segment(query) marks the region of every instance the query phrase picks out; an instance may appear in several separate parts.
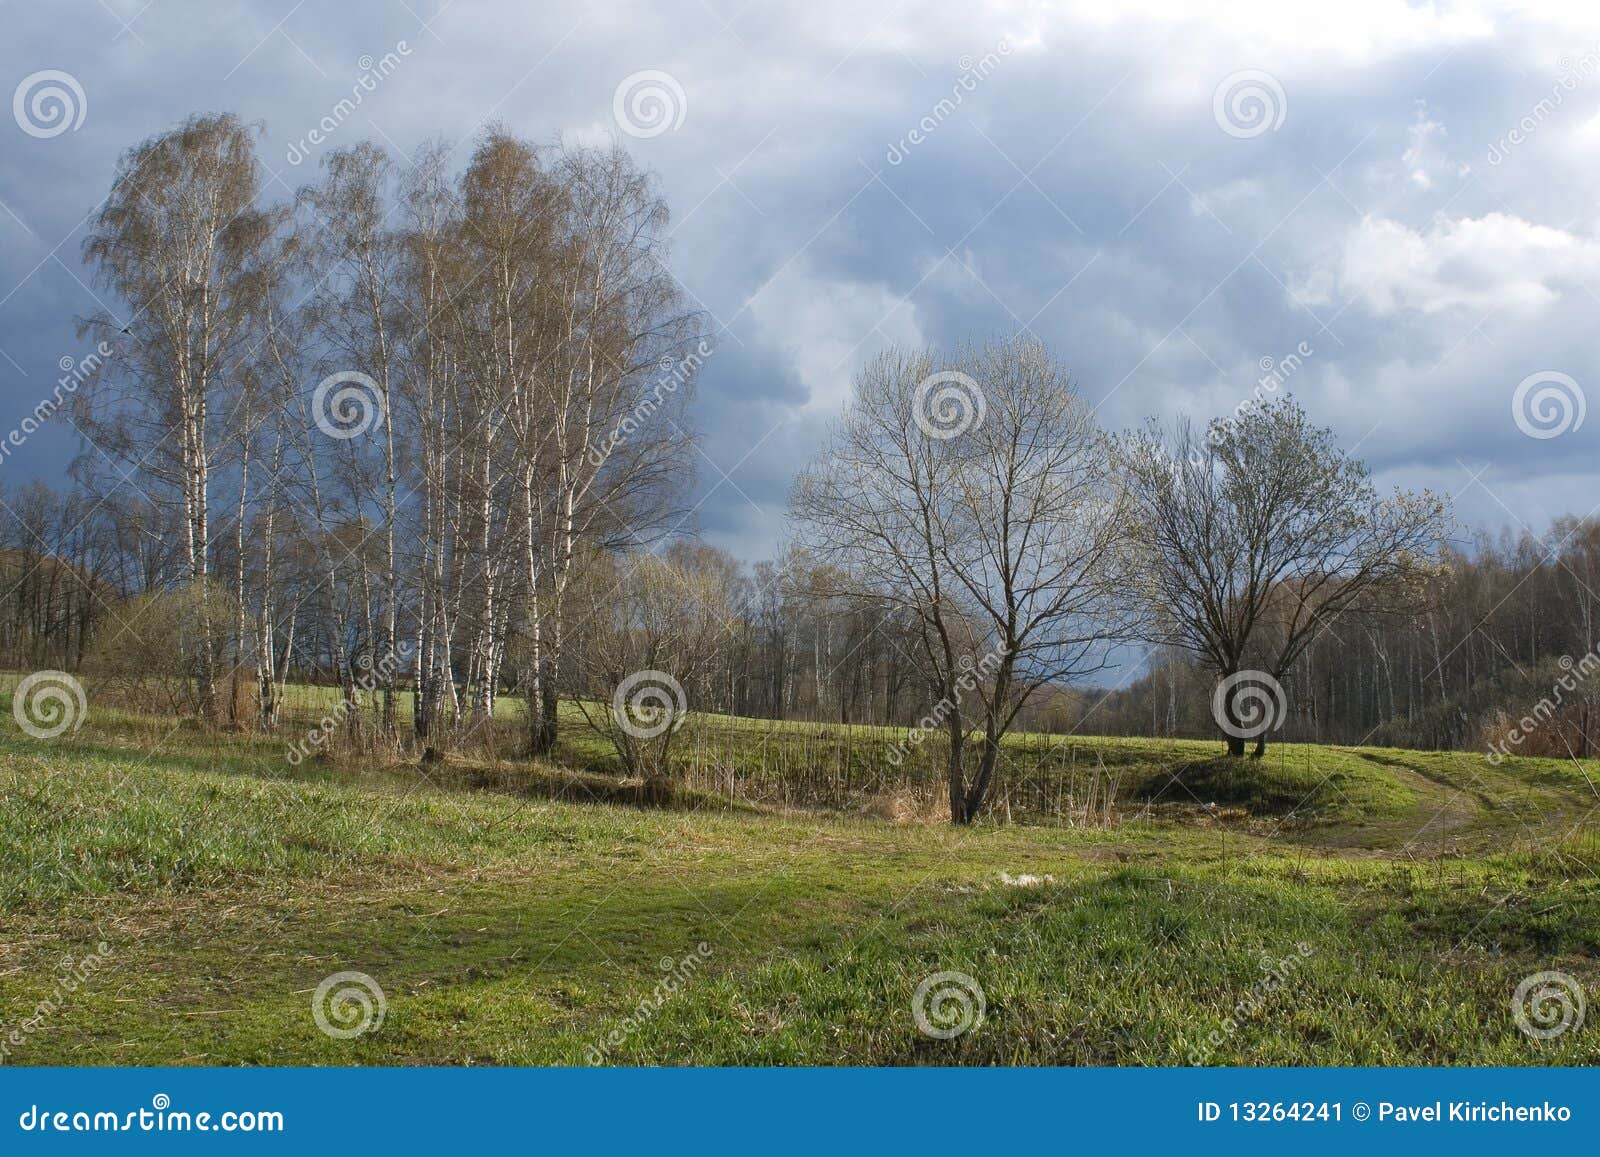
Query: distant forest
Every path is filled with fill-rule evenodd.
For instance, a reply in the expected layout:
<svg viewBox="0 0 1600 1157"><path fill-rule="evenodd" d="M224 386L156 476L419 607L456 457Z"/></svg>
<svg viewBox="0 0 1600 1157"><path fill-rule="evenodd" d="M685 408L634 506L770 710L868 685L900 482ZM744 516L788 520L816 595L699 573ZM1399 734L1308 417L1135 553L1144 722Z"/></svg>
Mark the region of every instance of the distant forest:
<svg viewBox="0 0 1600 1157"><path fill-rule="evenodd" d="M1600 750L1600 678L1586 678L1600 611L1600 519L1564 518L1544 536L1481 536L1467 548L1451 550L1419 616L1348 616L1298 658L1286 683L1288 712L1279 739L1437 749L1487 748L1544 700L1556 709L1518 748L1520 753L1589 756ZM712 603L723 626L705 664L686 682L697 709L764 718L910 726L928 711L928 691L913 662L914 634L882 609L837 595L836 578L797 547L753 566L709 545L678 542L665 551L679 570L696 576L696 598ZM80 669L95 647L106 653L127 606L180 580L185 567L176 511L165 517L133 492L95 497L33 483L0 491L0 659L7 667ZM1210 737L1217 733L1210 707L1214 676L1180 652L1155 648L1137 674L1112 687L1052 687L1027 706L1020 727L1057 733ZM284 670L297 679L337 682L331 626L307 603ZM1551 694L1563 677L1577 689ZM232 559L219 556L217 568L226 574Z"/></svg>

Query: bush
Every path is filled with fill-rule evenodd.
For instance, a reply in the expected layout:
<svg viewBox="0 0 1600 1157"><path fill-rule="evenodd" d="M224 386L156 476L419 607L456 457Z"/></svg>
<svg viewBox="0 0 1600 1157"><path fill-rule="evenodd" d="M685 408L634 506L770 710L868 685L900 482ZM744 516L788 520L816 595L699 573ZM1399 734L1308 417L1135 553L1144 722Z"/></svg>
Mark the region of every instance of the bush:
<svg viewBox="0 0 1600 1157"><path fill-rule="evenodd" d="M228 670L223 642L232 634L236 608L229 593L214 584L203 591L197 583L172 590L152 592L109 608L99 625L84 661L84 671L98 692L143 713L193 716L201 711L199 680L201 657L209 634L218 695L225 694Z"/></svg>

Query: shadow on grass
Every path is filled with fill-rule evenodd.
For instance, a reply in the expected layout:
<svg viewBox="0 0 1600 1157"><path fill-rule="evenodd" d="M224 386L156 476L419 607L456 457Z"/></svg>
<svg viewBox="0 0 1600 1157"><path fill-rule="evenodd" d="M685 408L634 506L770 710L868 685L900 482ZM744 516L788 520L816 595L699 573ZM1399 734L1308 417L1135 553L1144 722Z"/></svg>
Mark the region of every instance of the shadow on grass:
<svg viewBox="0 0 1600 1157"><path fill-rule="evenodd" d="M595 803L659 810L758 813L761 809L720 796L670 783L521 763L496 766L450 760L422 765L421 770L438 788L491 791L533 799L545 799L574 803Z"/></svg>
<svg viewBox="0 0 1600 1157"><path fill-rule="evenodd" d="M1157 772L1135 787L1133 797L1138 801L1152 804L1209 805L1244 808L1256 816L1287 816L1303 809L1307 799L1306 784L1298 778L1285 778L1267 760L1221 755L1212 759L1184 764Z"/></svg>

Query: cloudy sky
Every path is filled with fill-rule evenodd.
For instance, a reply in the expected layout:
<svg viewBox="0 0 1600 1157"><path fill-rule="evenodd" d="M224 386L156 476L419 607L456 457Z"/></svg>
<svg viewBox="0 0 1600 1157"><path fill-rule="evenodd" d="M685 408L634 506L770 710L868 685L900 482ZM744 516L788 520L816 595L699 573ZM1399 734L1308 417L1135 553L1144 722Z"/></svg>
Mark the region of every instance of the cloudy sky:
<svg viewBox="0 0 1600 1157"><path fill-rule="evenodd" d="M772 3L720 0L633 4L443 0L224 3L169 0L10 0L0 5L0 89L13 94L11 117L0 116L0 427L18 422L55 383L60 361L87 353L74 322L97 307L79 256L84 220L105 193L120 150L198 110L230 110L263 125L268 197L309 181L325 148L371 137L403 158L430 136L469 144L491 121L530 138L620 139L659 175L674 213L673 269L717 335L695 406L704 441L697 519L706 540L758 558L780 539L787 482L839 408L855 368L887 343L942 344L1026 330L1057 351L1112 429L1155 415L1227 413L1252 393L1267 368L1297 355L1284 386L1368 460L1383 482L1447 491L1468 524L1545 531L1552 517L1600 505L1600 403L1600 9L1591 4L1232 3ZM80 440L65 426L36 435L0 465L4 479L59 478ZM357 90L361 104L317 145L307 135ZM388 76L360 84L389 53Z"/></svg>

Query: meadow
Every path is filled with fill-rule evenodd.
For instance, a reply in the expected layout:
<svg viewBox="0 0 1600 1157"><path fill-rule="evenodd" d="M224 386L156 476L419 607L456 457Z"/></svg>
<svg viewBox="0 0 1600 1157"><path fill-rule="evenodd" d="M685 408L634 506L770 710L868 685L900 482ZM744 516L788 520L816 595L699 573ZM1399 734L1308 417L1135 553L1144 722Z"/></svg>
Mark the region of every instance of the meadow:
<svg viewBox="0 0 1600 1157"><path fill-rule="evenodd" d="M1541 1039L1518 1029L1512 995L1530 974L1559 970L1593 987L1600 941L1600 761L1512 759L1493 767L1482 755L1282 744L1260 762L1221 759L1219 742L1015 736L997 809L969 829L939 822L935 750L891 761L906 732L704 717L684 729L683 788L669 806L637 807L575 704L555 763L538 766L482 748L437 764L327 750L292 764L283 741L95 705L80 729L47 741L22 735L0 695L0 1047L12 1064L1583 1064L1600 1062L1594 1026ZM358 1036L325 1033L312 1010L325 979L358 971L382 989ZM304 687L295 707L304 724L332 698Z"/></svg>

